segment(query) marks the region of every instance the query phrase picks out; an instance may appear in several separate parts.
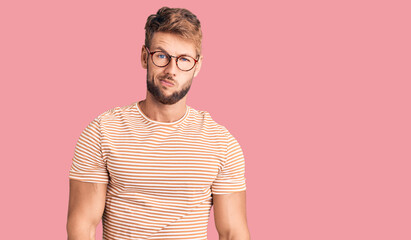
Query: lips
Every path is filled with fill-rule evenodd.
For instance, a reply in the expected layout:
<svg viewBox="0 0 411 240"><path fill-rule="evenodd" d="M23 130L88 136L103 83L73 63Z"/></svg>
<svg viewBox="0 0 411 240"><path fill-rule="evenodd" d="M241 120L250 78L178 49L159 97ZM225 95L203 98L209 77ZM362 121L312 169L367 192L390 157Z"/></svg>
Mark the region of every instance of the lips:
<svg viewBox="0 0 411 240"><path fill-rule="evenodd" d="M169 81L165 79L160 79L161 82L165 82L167 85L171 85L171 86L175 84L171 81Z"/></svg>

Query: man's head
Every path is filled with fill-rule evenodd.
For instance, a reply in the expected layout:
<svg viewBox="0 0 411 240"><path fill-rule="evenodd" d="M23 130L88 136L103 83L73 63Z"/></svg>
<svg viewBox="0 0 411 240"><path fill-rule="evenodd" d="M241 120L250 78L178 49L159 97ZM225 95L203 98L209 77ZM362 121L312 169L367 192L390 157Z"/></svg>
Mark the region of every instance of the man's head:
<svg viewBox="0 0 411 240"><path fill-rule="evenodd" d="M141 59L143 68L147 69L147 89L153 96L156 100L164 104L173 104L179 101L186 96L191 86L193 78L197 75L200 70L202 61L201 48L201 40L202 36L200 23L196 16L186 9L163 7L155 14L149 16L145 26L146 33L145 44L142 48L142 54ZM165 84L164 81L172 82L172 85ZM194 65L190 70L190 64Z"/></svg>
<svg viewBox="0 0 411 240"><path fill-rule="evenodd" d="M179 36L185 39L190 40L194 43L196 51L196 57L199 57L201 54L201 48L202 34L200 22L195 15L188 10L183 8L173 8L163 7L158 10L156 14L153 14L148 17L145 27L145 45L150 48L151 41L155 32L162 32L171 33Z"/></svg>

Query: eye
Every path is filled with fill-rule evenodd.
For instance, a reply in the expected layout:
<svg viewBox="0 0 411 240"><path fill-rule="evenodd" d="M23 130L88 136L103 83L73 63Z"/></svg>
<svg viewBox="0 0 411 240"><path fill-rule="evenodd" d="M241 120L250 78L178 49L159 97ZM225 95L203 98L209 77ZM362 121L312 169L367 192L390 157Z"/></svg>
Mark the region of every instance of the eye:
<svg viewBox="0 0 411 240"><path fill-rule="evenodd" d="M167 57L167 55L163 53L159 53L158 52L157 57L161 59L166 59Z"/></svg>
<svg viewBox="0 0 411 240"><path fill-rule="evenodd" d="M180 57L179 60L181 60L183 62L191 62L191 59L188 57Z"/></svg>

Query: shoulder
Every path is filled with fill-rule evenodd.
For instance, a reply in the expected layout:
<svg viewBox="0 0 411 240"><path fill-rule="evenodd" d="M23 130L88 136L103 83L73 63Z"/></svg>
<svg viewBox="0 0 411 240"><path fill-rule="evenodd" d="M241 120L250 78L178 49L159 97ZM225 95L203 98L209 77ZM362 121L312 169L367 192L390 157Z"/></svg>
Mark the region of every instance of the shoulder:
<svg viewBox="0 0 411 240"><path fill-rule="evenodd" d="M223 125L214 120L210 113L210 112L203 110L197 110L191 107L193 116L192 117L198 121L201 121L203 128L210 132L212 132L221 136L227 137L231 136L231 135L228 129Z"/></svg>
<svg viewBox="0 0 411 240"><path fill-rule="evenodd" d="M203 119L204 123L204 128L207 132L216 137L215 139L222 140L229 149L232 148L241 148L239 142L232 132L224 125L217 122L212 118L210 113L207 111L200 110L196 110L196 114L198 114Z"/></svg>
<svg viewBox="0 0 411 240"><path fill-rule="evenodd" d="M126 117L135 111L136 110L132 110L137 106L135 106L136 102L134 102L132 103L127 105L119 106L114 107L107 110L103 112L94 119L100 122L102 122L106 121L122 119L122 118Z"/></svg>

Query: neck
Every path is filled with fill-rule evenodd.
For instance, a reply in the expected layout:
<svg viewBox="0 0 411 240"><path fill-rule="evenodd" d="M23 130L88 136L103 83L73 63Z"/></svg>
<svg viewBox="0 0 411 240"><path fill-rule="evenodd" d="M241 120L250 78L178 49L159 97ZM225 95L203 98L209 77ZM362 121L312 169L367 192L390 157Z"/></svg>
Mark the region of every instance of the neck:
<svg viewBox="0 0 411 240"><path fill-rule="evenodd" d="M139 102L139 107L142 112L149 118L154 121L163 122L167 123L174 122L180 119L186 114L187 108L185 98L181 99L180 101L176 103L171 105L163 104L147 96L146 99Z"/></svg>

